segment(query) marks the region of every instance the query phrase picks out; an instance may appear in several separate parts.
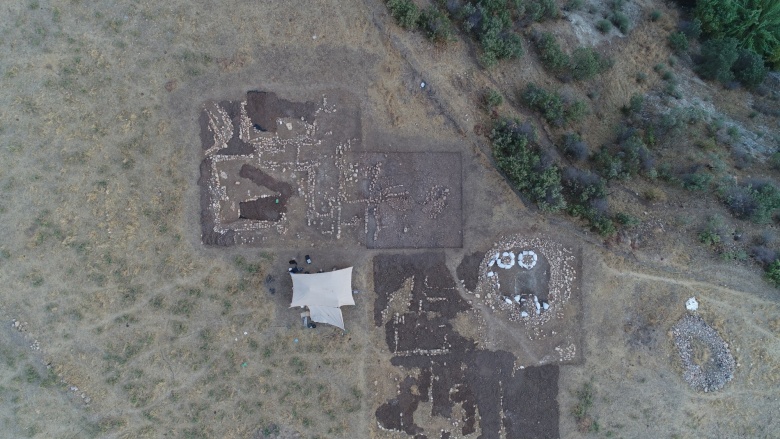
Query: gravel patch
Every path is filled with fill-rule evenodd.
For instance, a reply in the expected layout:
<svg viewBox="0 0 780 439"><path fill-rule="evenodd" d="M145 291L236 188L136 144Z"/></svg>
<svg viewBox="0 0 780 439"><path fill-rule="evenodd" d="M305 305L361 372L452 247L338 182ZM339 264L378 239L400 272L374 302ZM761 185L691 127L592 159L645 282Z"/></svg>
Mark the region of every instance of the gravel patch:
<svg viewBox="0 0 780 439"><path fill-rule="evenodd" d="M715 391L724 387L733 377L736 366L735 360L727 344L713 328L706 323L701 317L688 314L672 327L672 331L675 345L678 349L684 370L683 375L684 380L695 390L707 392Z"/></svg>

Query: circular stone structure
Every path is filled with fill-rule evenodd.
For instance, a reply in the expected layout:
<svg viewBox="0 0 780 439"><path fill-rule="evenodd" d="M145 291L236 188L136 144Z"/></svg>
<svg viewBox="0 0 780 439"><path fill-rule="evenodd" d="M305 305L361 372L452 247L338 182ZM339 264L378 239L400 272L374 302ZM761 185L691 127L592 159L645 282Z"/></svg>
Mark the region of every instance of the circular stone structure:
<svg viewBox="0 0 780 439"><path fill-rule="evenodd" d="M522 251L517 259L518 266L522 267L529 270L533 268L536 264L538 260L536 253L530 250Z"/></svg>
<svg viewBox="0 0 780 439"><path fill-rule="evenodd" d="M695 390L706 392L716 391L724 387L733 377L736 366L735 360L727 344L714 329L705 322L701 317L687 314L672 327L672 334L682 363L684 380Z"/></svg>
<svg viewBox="0 0 780 439"><path fill-rule="evenodd" d="M527 326L540 326L557 316L562 317L562 310L571 297L574 284L576 279L575 256L573 252L559 243L542 237L529 237L521 235L513 235L500 240L485 255L479 267L477 285L474 292L476 298L482 301L492 309L508 317L510 321L520 322ZM494 270L496 265L503 270Z"/></svg>

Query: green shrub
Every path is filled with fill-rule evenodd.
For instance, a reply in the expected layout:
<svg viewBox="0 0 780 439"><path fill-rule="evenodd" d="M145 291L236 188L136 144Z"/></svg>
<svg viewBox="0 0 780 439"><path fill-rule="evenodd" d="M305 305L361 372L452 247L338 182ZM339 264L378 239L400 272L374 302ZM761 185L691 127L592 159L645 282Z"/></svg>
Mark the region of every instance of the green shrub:
<svg viewBox="0 0 780 439"><path fill-rule="evenodd" d="M702 23L700 19L694 18L693 20L687 23L683 26L682 31L689 39L698 39L701 35L702 27Z"/></svg>
<svg viewBox="0 0 780 439"><path fill-rule="evenodd" d="M564 106L562 99L557 93L550 92L531 83L526 88L521 96L528 106L540 112L545 119L550 123L557 126L561 126L565 123Z"/></svg>
<svg viewBox="0 0 780 439"><path fill-rule="evenodd" d="M452 24L449 18L437 8L434 6L430 6L421 12L418 19L418 25L424 32L427 38L435 43L442 44L446 43L453 39L453 33Z"/></svg>
<svg viewBox="0 0 780 439"><path fill-rule="evenodd" d="M575 161L583 161L589 156L589 149L587 145L578 134L574 133L564 134L561 140L561 149L564 154L565 155Z"/></svg>
<svg viewBox="0 0 780 439"><path fill-rule="evenodd" d="M604 236L610 236L616 232L614 223L607 213L606 187L604 180L595 174L572 167L568 167L564 172L562 178L564 194L568 207L568 212L573 216L582 218L587 220L593 230Z"/></svg>
<svg viewBox="0 0 780 439"><path fill-rule="evenodd" d="M554 0L538 0L534 1L531 1L526 7L527 12L532 20L538 22L542 22L549 19L556 19L560 16L560 12Z"/></svg>
<svg viewBox="0 0 780 439"><path fill-rule="evenodd" d="M661 17L662 16L661 12L657 10L653 10L650 15L650 19L653 23L654 22L658 21Z"/></svg>
<svg viewBox="0 0 780 439"><path fill-rule="evenodd" d="M497 91L493 89L487 89L483 96L483 103L485 107L488 111L492 111L503 103L503 98L501 94Z"/></svg>
<svg viewBox="0 0 780 439"><path fill-rule="evenodd" d="M711 39L703 44L701 50L702 60L697 71L704 79L721 81L723 83L727 83L733 79L732 67L739 57L737 48L738 42L735 38Z"/></svg>
<svg viewBox="0 0 780 439"><path fill-rule="evenodd" d="M512 185L520 192L530 197L542 210L549 211L559 210L565 207L560 178L560 171L556 165L543 163L539 152L531 143L527 127L515 120L503 119L496 122L490 136L494 158L498 166L507 177Z"/></svg>
<svg viewBox="0 0 780 439"><path fill-rule="evenodd" d="M685 188L692 191L702 191L709 188L709 185L712 179L712 175L706 172L700 170L695 172L685 175L682 180Z"/></svg>
<svg viewBox="0 0 780 439"><path fill-rule="evenodd" d="M681 54L687 51L689 47L688 37L682 32L676 32L669 35L668 42L670 47L676 54Z"/></svg>
<svg viewBox="0 0 780 439"><path fill-rule="evenodd" d="M623 226L628 228L636 226L642 223L638 218L626 213L619 212L615 216L615 221Z"/></svg>
<svg viewBox="0 0 780 439"><path fill-rule="evenodd" d="M527 105L533 109L541 113L542 117L551 124L557 126L562 126L568 123L578 121L584 117L587 113L587 107L584 102L576 100L567 104L560 95L554 92L548 91L531 83L526 88L522 94L522 98Z"/></svg>
<svg viewBox="0 0 780 439"><path fill-rule="evenodd" d="M391 15L400 26L407 29L412 29L416 28L420 14L419 8L417 6L412 0L387 0L387 6Z"/></svg>
<svg viewBox="0 0 780 439"><path fill-rule="evenodd" d="M768 265L765 271L767 279L771 283L776 287L780 287L780 260L776 260Z"/></svg>
<svg viewBox="0 0 780 439"><path fill-rule="evenodd" d="M709 218L707 223L703 229L698 234L699 241L704 244L709 246L713 246L721 243L723 231L722 230L724 226L722 216L714 215Z"/></svg>
<svg viewBox="0 0 780 439"><path fill-rule="evenodd" d="M656 173L655 168L655 161L639 135L633 134L621 143L615 148L609 148L604 146L593 156L596 171L603 177L608 180L617 179L627 179L633 177L642 173L648 176L655 178Z"/></svg>
<svg viewBox="0 0 780 439"><path fill-rule="evenodd" d="M482 62L488 67L496 64L499 60L506 59L520 58L523 54L521 39L512 29L512 23L511 18L507 10L498 8L491 4L481 4L474 14L477 25L470 25L471 16L464 21L464 27L472 30L479 41L482 49Z"/></svg>
<svg viewBox="0 0 780 439"><path fill-rule="evenodd" d="M727 251L721 254L722 259L726 261L734 261L743 262L748 259L748 255L746 251L742 249L734 249L736 250Z"/></svg>
<svg viewBox="0 0 780 439"><path fill-rule="evenodd" d="M699 241L705 245L712 246L720 243L722 239L720 235L710 230L702 230L698 235Z"/></svg>
<svg viewBox="0 0 780 439"><path fill-rule="evenodd" d="M535 40L535 45L539 53L543 65L549 70L556 73L560 73L566 71L569 67L570 61L569 57L562 49L553 35L548 32L543 32Z"/></svg>
<svg viewBox="0 0 780 439"><path fill-rule="evenodd" d="M768 72L760 55L749 49L742 49L737 60L732 69L736 79L746 87L753 88L763 82Z"/></svg>
<svg viewBox="0 0 780 439"><path fill-rule="evenodd" d="M640 113L644 104L644 96L637 94L633 94L630 99L629 104L621 108L622 111L626 116Z"/></svg>
<svg viewBox="0 0 780 439"><path fill-rule="evenodd" d="M702 29L706 35L714 39L735 38L741 47L757 53L769 64L780 69L780 3L776 0L698 0L696 4L695 15L701 21Z"/></svg>
<svg viewBox="0 0 780 439"><path fill-rule="evenodd" d="M573 51L570 60L570 69L572 76L575 80L587 80L604 71L609 68L612 64L611 60L603 57L593 48L579 47Z"/></svg>
<svg viewBox="0 0 780 439"><path fill-rule="evenodd" d="M596 24L596 29L603 34L605 34L609 32L612 28L612 23L608 20L604 19L600 19Z"/></svg>
<svg viewBox="0 0 780 439"><path fill-rule="evenodd" d="M584 0L568 0L565 7L565 10L570 11L576 11L581 10L584 4Z"/></svg>
<svg viewBox="0 0 780 439"><path fill-rule="evenodd" d="M610 16L610 20L623 34L627 34L629 29L629 20L627 16L621 12L615 12Z"/></svg>
<svg viewBox="0 0 780 439"><path fill-rule="evenodd" d="M575 100L564 107L564 119L565 123L573 123L581 121L588 113L588 108L585 102L579 100Z"/></svg>
<svg viewBox="0 0 780 439"><path fill-rule="evenodd" d="M780 191L772 182L766 181L750 181L742 185L736 185L727 187L721 190L720 196L734 216L741 219L748 219L756 223L761 224L770 222L773 216L780 207Z"/></svg>

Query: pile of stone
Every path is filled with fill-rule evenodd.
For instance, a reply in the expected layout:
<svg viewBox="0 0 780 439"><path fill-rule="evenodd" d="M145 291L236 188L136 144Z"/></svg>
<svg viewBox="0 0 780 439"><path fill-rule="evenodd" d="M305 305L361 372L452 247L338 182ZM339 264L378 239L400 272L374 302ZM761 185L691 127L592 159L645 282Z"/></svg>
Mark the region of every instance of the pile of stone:
<svg viewBox="0 0 780 439"><path fill-rule="evenodd" d="M736 367L736 362L727 344L713 328L706 323L700 316L687 314L672 327L672 334L682 362L684 380L693 388L699 391L710 392L723 388L733 377ZM699 364L695 361L693 344L696 340L709 351L709 356L704 364Z"/></svg>

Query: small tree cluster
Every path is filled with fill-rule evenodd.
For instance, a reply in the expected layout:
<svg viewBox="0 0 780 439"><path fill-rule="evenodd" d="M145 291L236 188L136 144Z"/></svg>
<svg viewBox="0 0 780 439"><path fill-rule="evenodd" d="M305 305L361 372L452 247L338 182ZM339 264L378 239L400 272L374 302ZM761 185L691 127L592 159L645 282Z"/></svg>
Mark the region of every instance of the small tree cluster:
<svg viewBox="0 0 780 439"><path fill-rule="evenodd" d="M608 69L613 65L612 60L602 56L593 48L579 47L574 49L571 55L568 55L561 47L553 35L548 32L543 32L535 36L534 40L535 46L538 52L543 65L550 71L565 78L571 78L575 80L587 80Z"/></svg>
<svg viewBox="0 0 780 439"><path fill-rule="evenodd" d="M387 3L388 10L399 26L411 30L421 29L428 39L436 43L442 44L450 41L453 37L453 30L449 17L434 6L422 10L411 0L388 0Z"/></svg>
<svg viewBox="0 0 780 439"><path fill-rule="evenodd" d="M637 133L633 133L616 145L612 147L603 146L593 157L596 171L602 176L608 180L617 179L627 179L635 176L641 174L652 178L656 176L655 162L654 158L642 139Z"/></svg>
<svg viewBox="0 0 780 439"><path fill-rule="evenodd" d="M558 166L548 160L544 160L538 149L533 143L533 137L528 132L528 127L516 120L502 119L497 121L490 136L494 158L498 166L517 190L530 198L544 211L556 211L565 207L560 180L560 170Z"/></svg>
<svg viewBox="0 0 780 439"><path fill-rule="evenodd" d="M774 183L764 180L758 180L754 181L749 181L741 185L735 185L720 189L720 197L735 217L742 219L747 219L760 224L770 222L777 211L780 207L780 191Z"/></svg>
<svg viewBox="0 0 780 439"><path fill-rule="evenodd" d="M698 67L698 73L705 79L716 80L725 84L735 79L747 87L754 87L761 83L767 74L767 70L761 57L751 49L738 49L739 42L734 38L710 39L702 45L701 54L701 61Z"/></svg>
<svg viewBox="0 0 780 439"><path fill-rule="evenodd" d="M587 113L587 108L584 102L577 100L569 102L565 101L562 96L554 92L548 91L530 82L522 94L522 99L529 107L539 112L546 121L555 126L560 126L581 120Z"/></svg>

